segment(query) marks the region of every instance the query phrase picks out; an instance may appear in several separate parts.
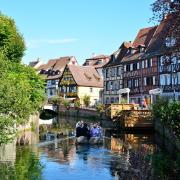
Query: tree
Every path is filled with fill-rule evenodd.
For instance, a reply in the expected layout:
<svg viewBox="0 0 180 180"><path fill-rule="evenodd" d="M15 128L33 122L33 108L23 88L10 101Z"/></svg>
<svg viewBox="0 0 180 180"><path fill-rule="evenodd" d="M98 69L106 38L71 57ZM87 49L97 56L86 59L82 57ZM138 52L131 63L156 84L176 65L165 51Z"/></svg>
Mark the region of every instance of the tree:
<svg viewBox="0 0 180 180"><path fill-rule="evenodd" d="M86 95L84 95L83 100L84 105L87 107L90 105L90 96Z"/></svg>
<svg viewBox="0 0 180 180"><path fill-rule="evenodd" d="M4 15L0 14L0 51L3 55L7 57L7 60L14 62L21 62L21 60L24 54L25 49L25 45L24 40L22 36L18 31L15 24L14 20Z"/></svg>
<svg viewBox="0 0 180 180"><path fill-rule="evenodd" d="M45 98L44 87L44 80L36 73L34 69L20 64L19 63L9 62L6 57L2 54L0 54L0 111L0 126L1 130L0 135L0 144L5 143L12 139L15 132L15 125L22 124L27 122L31 114L38 110Z"/></svg>
<svg viewBox="0 0 180 180"><path fill-rule="evenodd" d="M166 32L163 34L167 37L171 38L175 38L176 42L175 46L172 48L176 48L178 51L180 47L180 11L180 0L156 0L152 5L153 16L151 19L151 20L160 22L161 21L166 17L168 16L170 25Z"/></svg>

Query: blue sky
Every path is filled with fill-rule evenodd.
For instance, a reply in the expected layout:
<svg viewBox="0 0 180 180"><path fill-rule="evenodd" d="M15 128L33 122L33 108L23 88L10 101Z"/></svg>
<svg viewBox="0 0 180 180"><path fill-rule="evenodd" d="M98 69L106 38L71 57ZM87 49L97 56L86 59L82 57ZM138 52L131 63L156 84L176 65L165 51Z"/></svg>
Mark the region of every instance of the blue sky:
<svg viewBox="0 0 180 180"><path fill-rule="evenodd" d="M149 23L149 19L152 15L150 6L155 0L50 0L31 0L27 1L23 0L0 0L0 11L14 19L19 30L23 35L25 39L27 48L23 60L24 64L39 58L45 62L49 59L64 56L75 56L80 64L87 58L91 57L93 53L98 54L105 54L109 55L117 50L117 49L123 41L129 41L134 39L139 29L144 27L153 26L153 23Z"/></svg>

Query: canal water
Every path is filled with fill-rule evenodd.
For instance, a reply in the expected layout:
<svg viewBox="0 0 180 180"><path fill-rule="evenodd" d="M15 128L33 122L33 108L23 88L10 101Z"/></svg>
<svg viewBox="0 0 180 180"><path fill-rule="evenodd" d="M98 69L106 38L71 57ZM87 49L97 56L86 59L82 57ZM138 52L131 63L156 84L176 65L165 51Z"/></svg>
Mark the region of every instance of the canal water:
<svg viewBox="0 0 180 180"><path fill-rule="evenodd" d="M178 179L178 174L174 172L173 161L167 155L155 142L154 134L150 133L122 133L114 136L108 135L110 137L105 137L103 145L75 145L74 140L72 139L68 139L47 145L44 137L44 133L59 133L61 138L67 135L73 135L75 124L78 119L67 119L61 118L59 122L50 127L41 127L41 134L40 136L41 142L38 143L36 139L37 135L32 135L34 142L30 145L17 146L16 142L0 147L0 180L27 180L36 180L40 179L47 180L104 180L120 180L118 179L127 180L139 180L173 179ZM108 130L104 129L104 134L109 134ZM90 121L83 119L85 121L90 123Z"/></svg>

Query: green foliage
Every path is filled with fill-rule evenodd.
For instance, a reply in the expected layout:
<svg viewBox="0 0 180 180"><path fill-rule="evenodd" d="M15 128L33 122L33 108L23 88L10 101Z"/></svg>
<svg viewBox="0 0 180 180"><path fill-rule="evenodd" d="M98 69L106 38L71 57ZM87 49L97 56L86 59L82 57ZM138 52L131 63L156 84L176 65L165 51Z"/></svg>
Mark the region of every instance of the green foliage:
<svg viewBox="0 0 180 180"><path fill-rule="evenodd" d="M100 113L104 113L105 111L105 105L98 103L100 104L98 104L95 106L96 110Z"/></svg>
<svg viewBox="0 0 180 180"><path fill-rule="evenodd" d="M0 15L0 75L0 125L1 129L0 136L0 144L5 143L12 139L16 129L15 128L18 124L25 123L29 118L29 116L38 110L45 98L44 87L44 81L36 72L33 68L20 64L25 49L24 40L20 34L17 29L14 21L10 18L1 14Z"/></svg>
<svg viewBox="0 0 180 180"><path fill-rule="evenodd" d="M25 45L24 40L22 36L18 31L15 24L14 20L4 15L0 14L0 53L2 53L7 59L8 60L14 62L21 62L21 60L24 54L25 49Z"/></svg>
<svg viewBox="0 0 180 180"><path fill-rule="evenodd" d="M77 100L74 102L74 106L76 109L80 108L80 104L81 106L80 101L81 100Z"/></svg>
<svg viewBox="0 0 180 180"><path fill-rule="evenodd" d="M63 98L58 96L54 96L48 101L51 103L55 105L59 105L62 104L63 100Z"/></svg>
<svg viewBox="0 0 180 180"><path fill-rule="evenodd" d="M154 174L155 176L160 178L161 179L168 179L172 178L172 175L178 179L180 170L180 166L178 165L179 161L178 159L174 160L166 153L164 152L159 152L156 154L152 155L152 165L154 170Z"/></svg>
<svg viewBox="0 0 180 180"><path fill-rule="evenodd" d="M90 105L90 96L86 95L84 95L83 100L84 105L87 107Z"/></svg>
<svg viewBox="0 0 180 180"><path fill-rule="evenodd" d="M153 110L153 115L154 119L158 119L160 120L172 129L173 133L179 138L180 138L180 102L178 101L169 102L165 99L159 98L155 104L154 103L152 108Z"/></svg>
<svg viewBox="0 0 180 180"><path fill-rule="evenodd" d="M16 123L16 125L27 122L29 116L38 110L45 98L44 87L44 82L40 76L35 72L35 70L29 67L22 65L18 63L10 62L6 61L6 57L0 54L0 73L1 71L0 78L0 114L3 116L0 116L0 123L2 127L3 136L0 136L0 144L5 142L5 138L7 141L11 136L7 135L10 133L7 129L11 129ZM6 116L7 122L3 121Z"/></svg>
<svg viewBox="0 0 180 180"><path fill-rule="evenodd" d="M14 166L5 163L0 165L0 179L7 180L5 179L12 180L41 180L42 178L41 176L43 167L35 153L31 152L29 148L18 149L16 156L16 162Z"/></svg>
<svg viewBox="0 0 180 180"><path fill-rule="evenodd" d="M70 102L68 100L64 99L63 99L62 103L66 109L69 109L70 105Z"/></svg>

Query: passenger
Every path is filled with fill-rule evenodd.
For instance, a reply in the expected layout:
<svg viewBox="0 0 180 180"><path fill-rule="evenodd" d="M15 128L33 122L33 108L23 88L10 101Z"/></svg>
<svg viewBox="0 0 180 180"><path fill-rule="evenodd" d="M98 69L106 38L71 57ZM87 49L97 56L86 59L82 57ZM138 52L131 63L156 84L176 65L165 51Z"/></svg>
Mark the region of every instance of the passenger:
<svg viewBox="0 0 180 180"><path fill-rule="evenodd" d="M83 133L82 126L82 122L78 122L76 125L76 137L84 136L82 135Z"/></svg>
<svg viewBox="0 0 180 180"><path fill-rule="evenodd" d="M90 131L88 126L87 123L84 123L83 127L82 128L82 136L87 137L87 140L91 139L90 138Z"/></svg>
<svg viewBox="0 0 180 180"><path fill-rule="evenodd" d="M101 128L100 123L97 123L97 127L99 130L99 137L102 137L102 126Z"/></svg>
<svg viewBox="0 0 180 180"><path fill-rule="evenodd" d="M100 128L99 129L96 123L95 123L91 129L90 132L91 137L101 137Z"/></svg>

